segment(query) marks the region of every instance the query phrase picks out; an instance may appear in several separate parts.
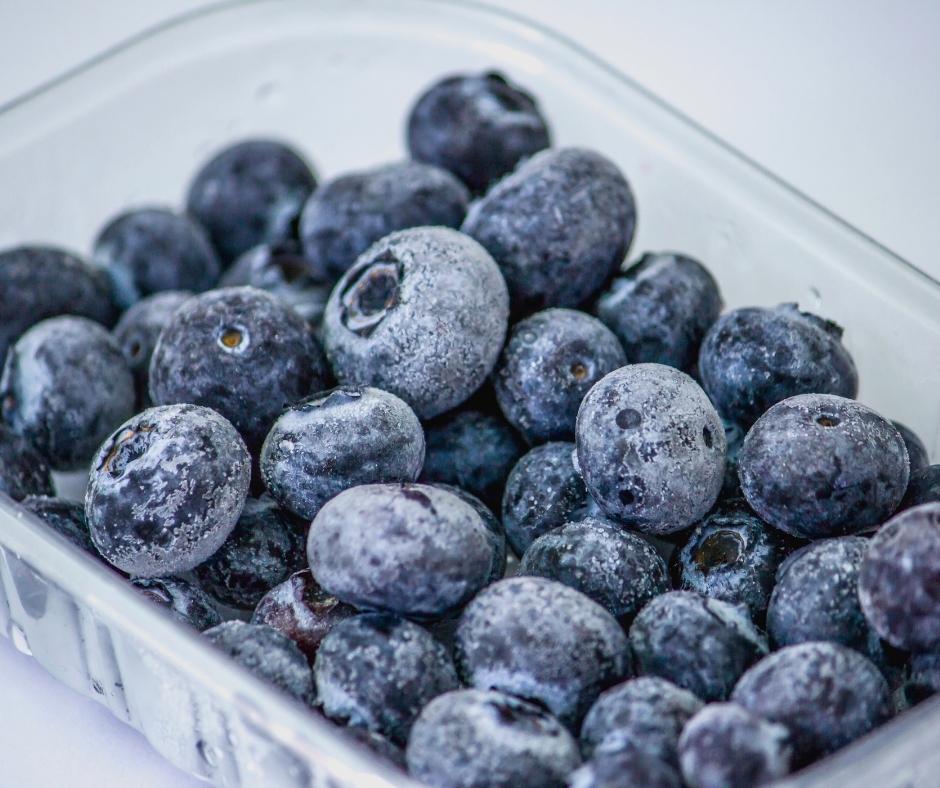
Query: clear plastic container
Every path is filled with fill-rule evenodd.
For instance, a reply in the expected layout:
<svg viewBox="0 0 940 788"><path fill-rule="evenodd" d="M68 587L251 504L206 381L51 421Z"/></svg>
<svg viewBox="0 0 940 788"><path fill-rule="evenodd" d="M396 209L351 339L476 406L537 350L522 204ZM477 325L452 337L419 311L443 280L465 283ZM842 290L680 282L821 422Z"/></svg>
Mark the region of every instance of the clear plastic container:
<svg viewBox="0 0 940 788"><path fill-rule="evenodd" d="M704 260L720 281L728 306L794 301L841 323L862 377L860 399L918 431L937 460L940 439L940 284L770 175L574 44L523 20L475 3L422 0L265 0L223 4L173 21L114 49L0 112L0 248L27 241L52 242L83 251L104 219L128 205L153 202L179 205L193 169L215 148L247 134L276 135L300 146L323 176L403 156L404 115L419 90L446 72L500 68L535 92L552 124L557 143L594 147L613 158L628 175L639 203L639 225L633 251L677 249ZM355 786L409 785L407 778L383 768L369 753L337 736L322 720L255 680L137 595L101 564L81 554L9 501L0 501L0 628L55 676L140 730L159 752L188 772L224 785ZM940 723L940 703L929 702L786 783L795 786L935 786L940 760L934 732Z"/></svg>

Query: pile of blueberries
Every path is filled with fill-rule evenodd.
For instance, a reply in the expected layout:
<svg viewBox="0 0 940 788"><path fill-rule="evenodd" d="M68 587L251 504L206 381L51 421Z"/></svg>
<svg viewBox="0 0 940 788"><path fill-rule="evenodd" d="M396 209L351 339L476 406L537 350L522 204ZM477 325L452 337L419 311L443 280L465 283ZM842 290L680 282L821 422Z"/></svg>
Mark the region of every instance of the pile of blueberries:
<svg viewBox="0 0 940 788"><path fill-rule="evenodd" d="M60 249L27 245L0 253L0 408L0 484L2 490L256 675L292 696L413 777L434 786L743 787L770 782L839 749L940 688L940 472L915 434L856 401L858 376L837 324L788 304L726 311L715 279L698 261L678 253L647 253L625 264L637 221L634 195L618 166L594 150L551 147L551 133L535 99L497 73L444 78L420 95L406 122L409 159L319 182L301 156L278 140L248 140L225 148L200 169L190 184L184 214L160 208L130 209L102 228L88 263ZM83 470L91 465L83 505L55 497L51 472Z"/></svg>

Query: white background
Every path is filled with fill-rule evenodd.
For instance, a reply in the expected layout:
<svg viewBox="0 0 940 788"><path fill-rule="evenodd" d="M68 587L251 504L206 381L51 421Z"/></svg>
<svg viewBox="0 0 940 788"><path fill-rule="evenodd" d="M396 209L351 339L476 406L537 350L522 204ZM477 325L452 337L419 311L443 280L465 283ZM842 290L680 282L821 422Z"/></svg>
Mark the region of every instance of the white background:
<svg viewBox="0 0 940 788"><path fill-rule="evenodd" d="M770 2L662 0L656 3L618 0L503 0L502 6L536 19L585 45L719 135L879 241L940 279L940 108L937 79L940 74L940 2L848 0ZM114 720L102 707L59 686L5 640L0 640L0 785L35 788L87 788L124 784L142 788L185 787L195 783L157 757L141 737ZM182 11L209 4L204 0L93 0L0 0L0 105L127 36Z"/></svg>

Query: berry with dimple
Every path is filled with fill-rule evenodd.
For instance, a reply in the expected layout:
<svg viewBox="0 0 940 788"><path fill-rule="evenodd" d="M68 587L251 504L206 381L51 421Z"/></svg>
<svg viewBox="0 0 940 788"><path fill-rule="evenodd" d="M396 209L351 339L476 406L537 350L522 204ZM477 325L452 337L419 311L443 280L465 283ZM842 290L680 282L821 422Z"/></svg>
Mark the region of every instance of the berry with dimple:
<svg viewBox="0 0 940 788"><path fill-rule="evenodd" d="M135 578L130 582L144 597L166 609L175 619L200 631L222 624L222 619L212 599L198 587L187 581L173 577L163 578Z"/></svg>

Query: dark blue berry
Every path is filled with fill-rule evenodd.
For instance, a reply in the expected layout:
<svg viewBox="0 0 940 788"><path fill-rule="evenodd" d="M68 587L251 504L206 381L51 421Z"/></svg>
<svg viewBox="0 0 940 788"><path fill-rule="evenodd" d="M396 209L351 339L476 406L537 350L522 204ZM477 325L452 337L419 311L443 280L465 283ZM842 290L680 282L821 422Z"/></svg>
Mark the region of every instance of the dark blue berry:
<svg viewBox="0 0 940 788"><path fill-rule="evenodd" d="M906 509L926 503L940 502L940 464L935 464L911 473L908 486L899 509Z"/></svg>
<svg viewBox="0 0 940 788"><path fill-rule="evenodd" d="M0 422L0 491L17 501L29 496L51 496L55 494L51 472L46 461L31 444L4 424Z"/></svg>
<svg viewBox="0 0 940 788"><path fill-rule="evenodd" d="M91 540L82 505L76 502L44 495L30 495L22 499L21 504L24 508L36 515L58 533L74 545L95 557L100 558L99 554Z"/></svg>
<svg viewBox="0 0 940 788"><path fill-rule="evenodd" d="M746 430L736 424L722 418L727 446L725 472L720 497L723 501L741 497L740 483L738 471L738 460L741 447L746 436Z"/></svg>
<svg viewBox="0 0 940 788"><path fill-rule="evenodd" d="M626 786L643 786L643 788L681 788L682 782L678 772L673 766L633 746L609 752L601 752L570 775L567 788L622 788Z"/></svg>
<svg viewBox="0 0 940 788"><path fill-rule="evenodd" d="M145 597L166 609L175 619L200 631L222 624L222 619L212 599L202 590L193 584L178 578L167 578L136 578L131 581L132 585Z"/></svg>
<svg viewBox="0 0 940 788"><path fill-rule="evenodd" d="M911 653L909 663L909 675L902 688L903 702L905 708L916 705L940 692L940 653L929 653Z"/></svg>
<svg viewBox="0 0 940 788"><path fill-rule="evenodd" d="M929 456L925 445L918 435L909 428L897 421L892 421L893 426L897 429L903 440L907 449L910 465L910 471L912 475L924 469L929 466Z"/></svg>

